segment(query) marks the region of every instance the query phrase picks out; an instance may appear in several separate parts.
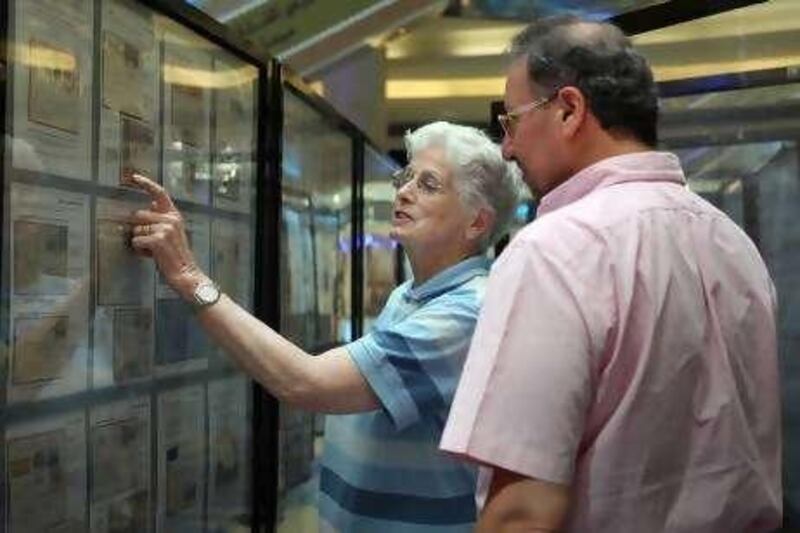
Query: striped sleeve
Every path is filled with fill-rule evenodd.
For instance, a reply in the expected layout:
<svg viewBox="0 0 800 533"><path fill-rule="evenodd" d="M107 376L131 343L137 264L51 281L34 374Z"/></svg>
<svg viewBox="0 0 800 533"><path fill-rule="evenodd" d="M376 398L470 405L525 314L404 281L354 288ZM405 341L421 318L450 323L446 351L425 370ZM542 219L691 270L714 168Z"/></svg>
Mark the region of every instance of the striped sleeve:
<svg viewBox="0 0 800 533"><path fill-rule="evenodd" d="M426 416L440 414L447 409L452 401L478 315L479 301L474 289L452 292L432 300L403 319L384 328L379 328L347 346L350 355L380 400L385 410L398 430L404 429Z"/></svg>

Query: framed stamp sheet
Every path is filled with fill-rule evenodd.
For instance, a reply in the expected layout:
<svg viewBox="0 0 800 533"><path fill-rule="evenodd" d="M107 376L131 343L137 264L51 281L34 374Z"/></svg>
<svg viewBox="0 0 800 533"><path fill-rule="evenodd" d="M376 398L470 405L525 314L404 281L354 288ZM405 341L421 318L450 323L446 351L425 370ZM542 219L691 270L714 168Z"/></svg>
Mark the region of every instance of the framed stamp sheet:
<svg viewBox="0 0 800 533"><path fill-rule="evenodd" d="M201 385L181 388L161 393L158 397L157 466L157 531L161 532L202 530L203 506L206 485L204 476L205 462L205 448L204 391Z"/></svg>
<svg viewBox="0 0 800 533"><path fill-rule="evenodd" d="M150 468L152 454L150 422L150 399L142 397L104 405L93 409L91 415L90 453L91 463L90 493L92 533L141 532L151 531L151 496L150 492L151 482Z"/></svg>
<svg viewBox="0 0 800 533"><path fill-rule="evenodd" d="M254 199L254 180L256 136L256 118L257 70L221 52L214 62L214 72L218 87L214 92L213 175L213 184L214 206L221 208L245 213L252 212Z"/></svg>
<svg viewBox="0 0 800 533"><path fill-rule="evenodd" d="M209 476L208 487L208 523L223 527L226 517L248 513L250 469L250 452L248 443L250 436L250 412L249 408L250 382L243 377L236 377L212 381L208 385L208 418L209 422L208 437Z"/></svg>
<svg viewBox="0 0 800 533"><path fill-rule="evenodd" d="M9 402L26 401L61 395L84 389L87 383L89 292L91 282L89 264L89 199L86 195L48 189L32 185L14 183L11 187L10 246L11 281L10 320L11 343L7 389Z"/></svg>
<svg viewBox="0 0 800 533"><path fill-rule="evenodd" d="M5 433L7 508L7 532L49 531L78 532L86 530L87 508L86 478L87 472L85 455L86 451L85 416L82 411L51 417L33 422L10 426Z"/></svg>
<svg viewBox="0 0 800 533"><path fill-rule="evenodd" d="M91 180L91 139L92 39L93 5L90 0L15 0L13 10L12 39L19 45L14 48L11 64L13 131L12 167L84 180Z"/></svg>
<svg viewBox="0 0 800 533"><path fill-rule="evenodd" d="M164 67L163 94L164 116L163 182L168 191L176 198L208 205L210 198L211 166L211 111L213 83L210 79L212 68L212 57L207 46L197 46L196 38L184 31L166 32L162 63Z"/></svg>
<svg viewBox="0 0 800 533"><path fill-rule="evenodd" d="M158 81L159 50L153 14L148 9L129 0L107 0L102 3L101 55L102 61L101 114L100 163L99 182L111 186L119 186L125 172L138 172L158 180L158 145L159 141L158 114L159 110Z"/></svg>
<svg viewBox="0 0 800 533"><path fill-rule="evenodd" d="M129 215L135 210L146 205L124 201L101 198L97 200L95 224L96 246L95 292L96 300L94 331L93 380L95 387L117 385L151 377L153 361L154 330L155 268L152 260L138 256L133 252L130 243L132 229L128 221Z"/></svg>

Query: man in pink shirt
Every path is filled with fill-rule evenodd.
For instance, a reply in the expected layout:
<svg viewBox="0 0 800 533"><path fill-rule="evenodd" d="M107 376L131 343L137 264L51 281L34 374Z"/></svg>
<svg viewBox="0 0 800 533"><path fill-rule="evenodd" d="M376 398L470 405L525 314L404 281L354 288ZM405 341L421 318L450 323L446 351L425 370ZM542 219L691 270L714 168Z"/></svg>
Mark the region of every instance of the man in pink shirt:
<svg viewBox="0 0 800 533"><path fill-rule="evenodd" d="M518 162L532 191L541 199L537 219L517 235L492 268L483 309L440 447L482 465L479 483L480 531L721 532L770 531L780 526L782 500L780 409L773 283L753 243L727 216L688 190L676 156L656 150L657 97L650 69L625 36L613 26L562 17L535 22L513 40L505 96L503 155Z"/></svg>

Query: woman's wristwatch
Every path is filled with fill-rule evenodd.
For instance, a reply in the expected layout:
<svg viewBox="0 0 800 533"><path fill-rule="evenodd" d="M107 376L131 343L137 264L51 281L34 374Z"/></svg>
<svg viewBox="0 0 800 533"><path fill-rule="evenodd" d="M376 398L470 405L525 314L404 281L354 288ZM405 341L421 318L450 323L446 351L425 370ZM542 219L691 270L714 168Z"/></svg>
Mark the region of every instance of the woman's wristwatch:
<svg viewBox="0 0 800 533"><path fill-rule="evenodd" d="M192 302L195 309L201 309L206 308L216 303L220 299L221 293L218 286L213 281L206 279L196 285L192 293L193 300Z"/></svg>

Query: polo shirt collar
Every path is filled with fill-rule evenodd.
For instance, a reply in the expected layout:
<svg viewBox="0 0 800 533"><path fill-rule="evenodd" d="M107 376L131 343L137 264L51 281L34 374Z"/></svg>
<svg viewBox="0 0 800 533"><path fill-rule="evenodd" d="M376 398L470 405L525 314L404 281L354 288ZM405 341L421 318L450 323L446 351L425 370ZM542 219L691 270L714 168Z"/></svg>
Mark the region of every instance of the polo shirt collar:
<svg viewBox="0 0 800 533"><path fill-rule="evenodd" d="M666 152L647 151L627 154L607 158L585 168L577 173L544 196L541 200L537 210L537 215L548 213L578 200L595 190L619 183L632 182L671 182L684 185L686 181L678 158L674 154Z"/></svg>
<svg viewBox="0 0 800 533"><path fill-rule="evenodd" d="M438 273L417 287L413 287L413 282L409 282L408 287L404 295L405 299L419 302L434 297L468 281L477 276L484 275L488 273L491 262L486 256L481 255L468 258Z"/></svg>

